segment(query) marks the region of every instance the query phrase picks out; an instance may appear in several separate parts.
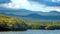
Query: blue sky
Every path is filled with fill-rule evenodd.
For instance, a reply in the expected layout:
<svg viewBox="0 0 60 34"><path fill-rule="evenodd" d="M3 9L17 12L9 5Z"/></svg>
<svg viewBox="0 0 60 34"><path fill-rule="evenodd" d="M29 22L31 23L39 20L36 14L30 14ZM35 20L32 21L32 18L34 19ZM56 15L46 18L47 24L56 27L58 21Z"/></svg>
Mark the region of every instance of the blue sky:
<svg viewBox="0 0 60 34"><path fill-rule="evenodd" d="M0 6L1 8L12 9L16 10L20 9L24 9L34 11L39 11L48 12L54 10L59 11L60 13L60 0L0 0Z"/></svg>
<svg viewBox="0 0 60 34"><path fill-rule="evenodd" d="M11 2L9 1L11 0L0 0L0 4L7 3Z"/></svg>
<svg viewBox="0 0 60 34"><path fill-rule="evenodd" d="M60 6L60 0L31 0L29 1L33 1L44 4L48 6Z"/></svg>

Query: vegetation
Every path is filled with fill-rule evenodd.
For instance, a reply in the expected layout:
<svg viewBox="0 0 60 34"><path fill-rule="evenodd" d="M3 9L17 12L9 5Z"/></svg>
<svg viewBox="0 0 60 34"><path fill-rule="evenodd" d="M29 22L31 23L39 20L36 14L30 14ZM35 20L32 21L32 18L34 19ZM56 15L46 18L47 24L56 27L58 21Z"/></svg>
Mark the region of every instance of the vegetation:
<svg viewBox="0 0 60 34"><path fill-rule="evenodd" d="M27 28L30 29L35 29L46 30L59 30L60 28L60 24L58 23L52 23L54 22L49 23L41 22L43 23L39 22L40 23L36 22L37 23L33 22L34 23L31 22L29 23L27 23L29 27Z"/></svg>
<svg viewBox="0 0 60 34"><path fill-rule="evenodd" d="M27 28L27 24L26 26L25 22L20 19L15 17L11 17L0 14L0 31L20 31L28 29Z"/></svg>
<svg viewBox="0 0 60 34"><path fill-rule="evenodd" d="M51 21L43 22L39 21L41 22L26 22L21 19L17 17L12 17L6 16L2 14L0 14L0 31L23 31L29 29L34 29L47 30L59 30L60 28L60 22L59 21L55 22L57 21Z"/></svg>

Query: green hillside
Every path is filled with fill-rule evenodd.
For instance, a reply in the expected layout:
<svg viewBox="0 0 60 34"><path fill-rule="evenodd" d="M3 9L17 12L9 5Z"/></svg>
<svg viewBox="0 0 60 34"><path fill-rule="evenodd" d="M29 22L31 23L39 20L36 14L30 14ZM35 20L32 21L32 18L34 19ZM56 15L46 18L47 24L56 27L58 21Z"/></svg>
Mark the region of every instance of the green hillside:
<svg viewBox="0 0 60 34"><path fill-rule="evenodd" d="M24 31L28 29L37 29L42 30L40 29L45 30L55 30L60 29L60 21L43 21L35 22L37 21L33 22L35 21L29 22L25 21L17 17L11 17L1 14L0 15L0 31Z"/></svg>
<svg viewBox="0 0 60 34"><path fill-rule="evenodd" d="M15 17L12 17L6 16L2 14L0 14L0 30L3 31L8 31L6 30L11 31L9 30L15 31L19 31L17 30L21 31L19 30L23 31L21 30L26 30L27 26L24 21L19 18Z"/></svg>

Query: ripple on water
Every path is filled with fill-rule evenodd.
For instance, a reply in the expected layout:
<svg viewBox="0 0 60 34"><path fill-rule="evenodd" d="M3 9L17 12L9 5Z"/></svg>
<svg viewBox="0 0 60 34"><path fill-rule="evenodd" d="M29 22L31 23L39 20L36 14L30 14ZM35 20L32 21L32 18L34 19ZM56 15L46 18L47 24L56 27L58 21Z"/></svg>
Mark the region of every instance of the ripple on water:
<svg viewBox="0 0 60 34"><path fill-rule="evenodd" d="M14 31L6 32L0 32L0 34L60 34L60 30L28 30L26 31L18 31L18 32L16 31L12 32Z"/></svg>

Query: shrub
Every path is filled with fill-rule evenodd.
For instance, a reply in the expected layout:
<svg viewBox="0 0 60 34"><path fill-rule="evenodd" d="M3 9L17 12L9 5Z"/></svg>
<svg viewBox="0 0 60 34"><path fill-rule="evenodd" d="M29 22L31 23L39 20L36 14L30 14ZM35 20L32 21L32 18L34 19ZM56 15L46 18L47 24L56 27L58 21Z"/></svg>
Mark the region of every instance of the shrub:
<svg viewBox="0 0 60 34"><path fill-rule="evenodd" d="M24 21L16 17L9 17L4 15L0 15L0 30L6 30L4 31L9 30L7 31L14 30L14 31L17 30L26 30L27 28L27 26Z"/></svg>

